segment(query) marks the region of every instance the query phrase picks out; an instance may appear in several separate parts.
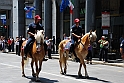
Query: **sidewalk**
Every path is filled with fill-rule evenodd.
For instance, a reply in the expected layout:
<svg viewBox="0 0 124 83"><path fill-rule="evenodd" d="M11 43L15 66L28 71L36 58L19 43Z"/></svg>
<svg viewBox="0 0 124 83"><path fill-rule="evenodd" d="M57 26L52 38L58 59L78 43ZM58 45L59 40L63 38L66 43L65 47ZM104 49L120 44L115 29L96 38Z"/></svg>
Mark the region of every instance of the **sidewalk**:
<svg viewBox="0 0 124 83"><path fill-rule="evenodd" d="M98 58L93 58L92 63L95 64L99 64L112 66L123 67L124 67L124 61L121 59L112 60L108 60L108 62L99 61ZM55 59L59 59L59 54L52 54L52 58ZM70 59L68 59L72 61L74 60Z"/></svg>
<svg viewBox="0 0 124 83"><path fill-rule="evenodd" d="M124 61L121 59L112 60L108 60L108 62L99 61L98 58L93 58L92 61L93 64L99 64L112 66L123 67L124 67ZM53 59L59 59L59 54L53 54L51 55ZM15 54L15 52L7 52L10 54ZM70 61L74 61L70 58L69 59Z"/></svg>

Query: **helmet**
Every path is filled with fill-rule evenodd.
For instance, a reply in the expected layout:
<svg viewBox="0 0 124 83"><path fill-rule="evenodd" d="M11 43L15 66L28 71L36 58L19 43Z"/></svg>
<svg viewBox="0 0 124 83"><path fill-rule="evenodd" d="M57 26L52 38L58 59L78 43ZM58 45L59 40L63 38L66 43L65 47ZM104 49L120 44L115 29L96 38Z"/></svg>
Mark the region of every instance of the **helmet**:
<svg viewBox="0 0 124 83"><path fill-rule="evenodd" d="M80 20L77 18L73 21L76 23L79 23Z"/></svg>
<svg viewBox="0 0 124 83"><path fill-rule="evenodd" d="M39 15L35 15L34 19L41 19Z"/></svg>

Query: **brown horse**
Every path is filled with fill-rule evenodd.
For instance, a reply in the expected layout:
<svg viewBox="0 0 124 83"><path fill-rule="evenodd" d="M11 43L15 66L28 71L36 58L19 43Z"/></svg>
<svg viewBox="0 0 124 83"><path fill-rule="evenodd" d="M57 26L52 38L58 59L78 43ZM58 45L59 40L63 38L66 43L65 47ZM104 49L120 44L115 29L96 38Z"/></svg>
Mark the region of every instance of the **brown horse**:
<svg viewBox="0 0 124 83"><path fill-rule="evenodd" d="M44 40L44 34L43 30L39 30L39 32L38 30L36 35L35 33L35 40L36 40L33 44L33 49L32 47L31 52L32 56L30 56L29 52L27 55L28 57L26 58L31 58L31 62L32 74L33 77L36 77L36 80L38 80L38 76L41 70L42 62L45 55L44 48L44 44L43 46ZM26 59L25 61L23 57L24 55L24 49L23 49L27 41L24 41L22 45L21 53L22 57L22 76L25 77L24 68L25 63ZM36 74L34 71L33 65L35 61Z"/></svg>
<svg viewBox="0 0 124 83"><path fill-rule="evenodd" d="M96 41L97 36L96 35L96 31L92 32L91 30L90 32L85 34L81 39L80 43L75 47L75 52L77 56L80 60L80 65L78 73L78 76L82 76L81 72L82 64L83 64L85 71L85 77L89 77L86 69L86 65L84 61L84 60L88 53L88 48L89 44L94 42L95 41ZM69 40L68 40L64 40L60 42L58 51L60 56L59 60L60 66L60 73L62 74L66 74L67 66L67 62L68 58L69 50L65 50L64 48L68 41L69 43ZM64 65L64 71L63 73L63 68L62 68Z"/></svg>

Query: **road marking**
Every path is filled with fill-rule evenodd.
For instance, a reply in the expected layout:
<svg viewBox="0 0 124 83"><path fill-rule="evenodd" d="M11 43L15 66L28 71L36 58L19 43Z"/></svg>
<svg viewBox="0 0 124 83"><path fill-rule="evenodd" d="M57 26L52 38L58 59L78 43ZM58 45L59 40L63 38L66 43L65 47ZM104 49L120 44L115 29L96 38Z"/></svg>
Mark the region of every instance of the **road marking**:
<svg viewBox="0 0 124 83"><path fill-rule="evenodd" d="M90 83L92 82L88 82L80 79L75 79L71 77L66 77L68 76L54 74L52 73L44 72L42 71L41 73L47 74L55 76L59 77L58 76L62 78L64 78L76 81L83 82ZM0 63L2 65L3 65L16 68L21 68L18 66L10 65L8 64ZM29 70L30 70L32 69L26 68L24 69Z"/></svg>

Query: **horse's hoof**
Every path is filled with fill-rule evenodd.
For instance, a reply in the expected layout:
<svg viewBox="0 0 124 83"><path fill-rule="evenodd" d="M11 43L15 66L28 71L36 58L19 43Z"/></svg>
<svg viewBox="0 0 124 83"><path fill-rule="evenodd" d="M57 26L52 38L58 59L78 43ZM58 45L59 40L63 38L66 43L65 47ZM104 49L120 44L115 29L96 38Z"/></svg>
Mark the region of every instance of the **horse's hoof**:
<svg viewBox="0 0 124 83"><path fill-rule="evenodd" d="M24 73L22 76L22 77L26 77Z"/></svg>
<svg viewBox="0 0 124 83"><path fill-rule="evenodd" d="M64 71L64 74L66 74L66 71Z"/></svg>
<svg viewBox="0 0 124 83"><path fill-rule="evenodd" d="M82 74L81 74L79 75L78 76L78 77L82 77Z"/></svg>
<svg viewBox="0 0 124 83"><path fill-rule="evenodd" d="M36 82L40 82L40 79L38 78L36 78Z"/></svg>
<svg viewBox="0 0 124 83"><path fill-rule="evenodd" d="M61 71L60 74L64 75L63 71L62 73Z"/></svg>
<svg viewBox="0 0 124 83"><path fill-rule="evenodd" d="M86 79L89 79L89 76L85 76Z"/></svg>
<svg viewBox="0 0 124 83"><path fill-rule="evenodd" d="M36 74L32 74L33 77L36 77Z"/></svg>

